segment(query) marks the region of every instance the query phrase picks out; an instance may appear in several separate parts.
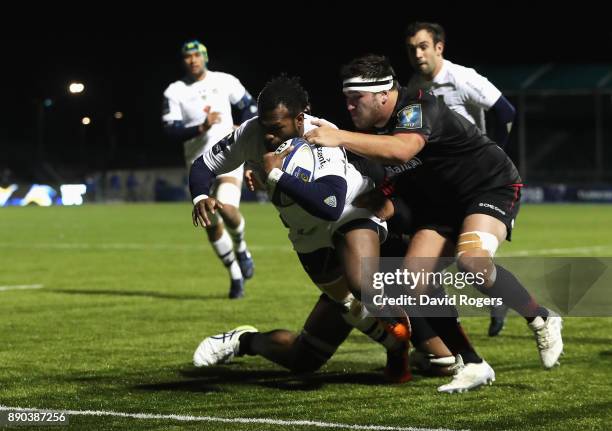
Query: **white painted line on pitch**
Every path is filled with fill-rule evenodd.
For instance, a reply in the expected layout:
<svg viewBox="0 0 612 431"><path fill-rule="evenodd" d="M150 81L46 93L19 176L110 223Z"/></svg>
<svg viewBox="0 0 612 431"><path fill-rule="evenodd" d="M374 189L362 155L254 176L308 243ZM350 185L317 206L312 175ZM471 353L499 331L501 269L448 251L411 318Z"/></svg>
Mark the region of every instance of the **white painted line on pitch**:
<svg viewBox="0 0 612 431"><path fill-rule="evenodd" d="M510 257L533 256L543 256L563 254L585 254L603 252L609 251L612 256L612 246L604 245L599 246L564 248L551 248L545 249L523 250L519 250L499 253L497 257Z"/></svg>
<svg viewBox="0 0 612 431"><path fill-rule="evenodd" d="M305 420L286 420L262 418L229 418L205 416L178 415L172 414L167 415L142 413L129 413L110 411L84 410L64 410L12 407L0 405L0 411L51 411L61 413L68 415L97 416L105 416L152 420L171 420L189 422L208 422L231 423L254 424L263 424L285 426L309 426L321 428L328 428L358 430L385 431L455 431L450 429L434 428L401 427L378 425L363 425Z"/></svg>
<svg viewBox="0 0 612 431"><path fill-rule="evenodd" d="M184 244L144 243L45 243L29 244L7 243L0 243L0 248L35 249L63 249L68 250L75 249L80 250L85 249L98 250L96 249L109 250L168 250L172 251L181 250L205 250L210 247L203 241L201 245ZM254 245L249 247L250 250L260 251L273 250L283 251L292 249L291 245L282 245L270 246Z"/></svg>
<svg viewBox="0 0 612 431"><path fill-rule="evenodd" d="M43 288L45 286L41 284L32 284L30 285L14 285L0 286L0 291L18 290L39 289Z"/></svg>

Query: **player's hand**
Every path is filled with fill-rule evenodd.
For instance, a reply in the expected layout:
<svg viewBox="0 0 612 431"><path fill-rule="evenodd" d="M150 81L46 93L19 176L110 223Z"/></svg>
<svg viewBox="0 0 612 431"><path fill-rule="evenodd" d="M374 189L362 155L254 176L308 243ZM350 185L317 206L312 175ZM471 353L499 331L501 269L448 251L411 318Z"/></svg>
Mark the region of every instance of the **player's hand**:
<svg viewBox="0 0 612 431"><path fill-rule="evenodd" d="M203 227L208 227L212 224L207 214L215 214L217 209L222 209L223 205L219 201L212 197L209 197L198 202L194 207L192 213L192 217L193 225L197 227L199 223L199 225Z"/></svg>
<svg viewBox="0 0 612 431"><path fill-rule="evenodd" d="M249 190L253 192L257 190L266 190L265 185L261 181L256 173L251 169L246 169L244 174L244 178L246 183Z"/></svg>
<svg viewBox="0 0 612 431"><path fill-rule="evenodd" d="M216 111L210 112L212 108L208 105L204 107L204 111L207 115L206 119L199 127L200 133L204 133L208 131L213 125L221 122L221 113Z"/></svg>
<svg viewBox="0 0 612 431"><path fill-rule="evenodd" d="M374 189L357 197L354 202L354 206L362 208L366 208L383 221L389 220L394 215L395 209L393 202L384 195L380 189Z"/></svg>
<svg viewBox="0 0 612 431"><path fill-rule="evenodd" d="M334 127L331 127L331 124L324 120L318 119L316 120L312 120L312 124L320 126L320 127L315 128L305 134L304 138L310 143L327 147L337 147L342 145L342 136L343 132Z"/></svg>
<svg viewBox="0 0 612 431"><path fill-rule="evenodd" d="M281 169L284 158L292 152L294 148L293 146L290 146L278 154L276 151L266 153L263 156L263 165L265 173L268 174L275 168Z"/></svg>

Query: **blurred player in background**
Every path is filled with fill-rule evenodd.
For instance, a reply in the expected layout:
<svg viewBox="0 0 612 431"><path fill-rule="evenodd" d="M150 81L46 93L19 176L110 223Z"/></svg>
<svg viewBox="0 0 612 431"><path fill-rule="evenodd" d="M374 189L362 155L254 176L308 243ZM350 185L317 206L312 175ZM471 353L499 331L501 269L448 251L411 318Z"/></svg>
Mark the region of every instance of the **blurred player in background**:
<svg viewBox="0 0 612 431"><path fill-rule="evenodd" d="M187 167L205 151L233 130L235 124L239 124L257 114L257 107L252 97L238 79L229 74L207 69L208 56L206 47L196 39L185 43L181 50L186 76L170 85L164 92L163 120L165 133L174 141L183 143L185 160ZM228 270L230 277L229 297L233 299L242 297L244 293L244 280L252 277L254 272L253 260L244 239L245 221L239 210L243 171L244 166L240 165L230 172L219 176L213 185L212 195L224 204L223 209L212 217L212 224L206 228L209 241L219 258ZM239 117L234 121L232 114L232 106L239 112Z"/></svg>
<svg viewBox="0 0 612 431"><path fill-rule="evenodd" d="M494 115L494 136L490 137L503 149L508 141L509 135L515 116L515 108L489 80L472 69L451 62L443 57L446 37L443 27L436 23L414 22L407 26L405 42L410 62L415 72L408 84L408 90L414 93L419 89L429 90L438 97L442 97L444 101L451 109L464 117L486 134L485 111L491 110ZM504 305L491 307L491 319L488 334L495 337L503 329L505 317L509 308Z"/></svg>

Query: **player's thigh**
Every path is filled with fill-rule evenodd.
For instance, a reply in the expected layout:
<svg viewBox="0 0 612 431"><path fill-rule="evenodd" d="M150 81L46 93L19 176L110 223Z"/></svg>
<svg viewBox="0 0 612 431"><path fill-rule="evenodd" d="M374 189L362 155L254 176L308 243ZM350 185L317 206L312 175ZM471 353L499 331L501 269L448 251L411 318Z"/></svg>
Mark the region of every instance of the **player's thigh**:
<svg viewBox="0 0 612 431"><path fill-rule="evenodd" d="M452 257L454 252L455 243L445 236L433 229L420 229L414 233L410 239L406 253L406 258L428 258L431 263L436 262L435 258Z"/></svg>
<svg viewBox="0 0 612 431"><path fill-rule="evenodd" d="M349 288L354 291L360 289L360 280L371 280L370 274L378 270L378 259L380 255L380 243L387 234L380 225L370 219L356 219L338 228L334 234L333 241L343 267L345 276L349 284Z"/></svg>
<svg viewBox="0 0 612 431"><path fill-rule="evenodd" d="M463 223L460 235L471 232L485 232L494 235L500 243L506 238L507 232L506 225L500 220L490 215L477 213L475 214L471 214L466 217Z"/></svg>
<svg viewBox="0 0 612 431"><path fill-rule="evenodd" d="M404 268L412 272L420 272L431 273L441 271L452 264L454 260L453 256L455 248L454 242L432 229L422 229L415 232L415 234L411 237L403 264ZM415 287L419 293L423 293L426 289L426 285L420 285Z"/></svg>

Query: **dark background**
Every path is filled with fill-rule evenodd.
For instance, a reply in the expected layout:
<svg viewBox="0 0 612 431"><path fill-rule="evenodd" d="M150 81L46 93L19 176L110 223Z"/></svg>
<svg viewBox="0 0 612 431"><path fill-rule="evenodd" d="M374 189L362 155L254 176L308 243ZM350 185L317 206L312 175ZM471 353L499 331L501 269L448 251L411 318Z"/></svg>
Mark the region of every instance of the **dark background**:
<svg viewBox="0 0 612 431"><path fill-rule="evenodd" d="M166 140L162 132L160 117L162 94L167 85L182 76L180 46L187 39L198 38L209 48L209 69L235 74L255 97L268 79L282 72L301 76L303 84L310 94L314 113L349 128L337 72L340 66L355 56L370 52L389 55L403 84L410 78L410 67L405 53L403 33L406 24L412 20L438 21L447 30L446 59L467 66L486 64L506 65L557 63L610 63L612 59L612 31L601 6L542 4L536 13L526 4L493 3L432 8L379 4L334 4L335 13L330 15L326 7L301 3L263 4L257 8L245 9L237 4L213 11L211 6L165 5L164 9L152 10L144 6L132 5L129 15L117 12L126 5L89 5L90 10L54 9L52 16L42 9L31 15L24 13L4 16L11 24L1 30L0 49L3 57L0 84L3 98L0 131L0 167L8 167L19 177L35 180L39 169L33 160L42 160L70 176L97 169L183 166L182 149ZM83 81L86 86L85 94L68 95L67 87L71 80ZM93 119L90 127L81 126L80 119L86 115ZM124 112L124 118L116 121L111 115L116 111ZM44 99L53 100L50 107L40 108ZM42 130L42 149L38 134Z"/></svg>

